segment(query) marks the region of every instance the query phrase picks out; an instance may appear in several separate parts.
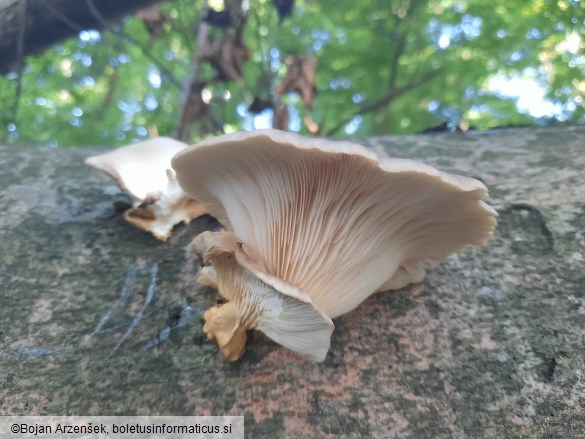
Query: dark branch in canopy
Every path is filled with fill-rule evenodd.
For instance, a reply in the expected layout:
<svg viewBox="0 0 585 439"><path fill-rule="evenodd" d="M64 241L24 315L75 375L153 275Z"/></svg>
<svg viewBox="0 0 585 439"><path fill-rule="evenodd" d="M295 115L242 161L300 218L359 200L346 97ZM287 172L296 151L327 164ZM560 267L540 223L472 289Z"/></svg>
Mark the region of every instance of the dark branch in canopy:
<svg viewBox="0 0 585 439"><path fill-rule="evenodd" d="M327 131L326 135L331 136L336 133L351 121L354 117L372 112L389 105L392 101L405 94L411 90L437 77L443 71L440 69L436 69L428 72L410 82L404 86L396 87L384 96L370 103L364 105L358 110L350 116L341 121L331 129Z"/></svg>
<svg viewBox="0 0 585 439"><path fill-rule="evenodd" d="M22 47L22 56L41 52L49 46L87 29L101 29L129 14L153 4L162 2L160 0L0 0L0 75L18 69L20 58L18 47ZM23 15L25 19L24 30L21 26Z"/></svg>

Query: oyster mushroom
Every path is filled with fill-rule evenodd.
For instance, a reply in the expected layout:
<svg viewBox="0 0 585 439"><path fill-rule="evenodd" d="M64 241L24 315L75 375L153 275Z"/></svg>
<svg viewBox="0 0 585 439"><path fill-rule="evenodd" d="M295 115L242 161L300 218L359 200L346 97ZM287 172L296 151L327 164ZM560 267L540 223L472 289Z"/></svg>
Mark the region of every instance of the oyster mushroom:
<svg viewBox="0 0 585 439"><path fill-rule="evenodd" d="M125 219L136 226L153 234L157 239L165 241L170 237L173 226L181 222L189 223L193 219L207 213L206 209L197 201L187 196L181 189L171 168L171 158L180 151L185 149L188 145L169 138L161 137L123 147L107 153L88 158L85 163L109 175L121 190L128 193L134 200L133 206L123 214Z"/></svg>
<svg viewBox="0 0 585 439"><path fill-rule="evenodd" d="M445 173L424 164L404 159L381 159L361 145L305 137L275 130L230 134L205 141L178 153L172 161L179 184L188 195L201 201L211 213L234 234L243 251L236 261L255 276L242 278L239 282L254 282L260 280L282 294L297 292L310 298L316 309L333 318L349 312L376 291L399 287L422 280L428 267L469 245L486 243L495 229L497 213L483 201L488 195L486 187L475 179ZM219 289L223 275L212 258L208 262L216 268Z"/></svg>

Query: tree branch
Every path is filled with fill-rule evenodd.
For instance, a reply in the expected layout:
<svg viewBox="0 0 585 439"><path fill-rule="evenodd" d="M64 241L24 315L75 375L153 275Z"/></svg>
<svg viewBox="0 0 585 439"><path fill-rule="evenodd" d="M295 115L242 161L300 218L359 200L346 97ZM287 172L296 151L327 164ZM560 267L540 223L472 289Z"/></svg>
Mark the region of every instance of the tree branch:
<svg viewBox="0 0 585 439"><path fill-rule="evenodd" d="M190 131L195 115L200 116L204 114L204 109L200 108L202 104L200 96L201 90L200 90L202 67L200 56L202 52L208 43L209 26L205 21L201 20L198 25L197 40L197 50L193 53L192 66L183 83L181 94L181 108L175 132L175 136L180 140L187 141L190 137ZM204 12L203 17L208 7L205 1ZM193 111L198 109L200 111Z"/></svg>
<svg viewBox="0 0 585 439"><path fill-rule="evenodd" d="M395 88L396 89L390 91L383 97L363 106L351 116L347 117L341 121L333 128L326 133L327 137L333 135L351 121L354 117L375 111L390 104L392 101L413 89L435 78L441 73L442 69L435 69L424 74L419 78L403 86Z"/></svg>
<svg viewBox="0 0 585 439"><path fill-rule="evenodd" d="M404 20L412 20L416 10L422 5L422 0L412 0L406 4L406 10L404 15L393 14L393 29L397 35L396 40L396 45L390 63L390 74L388 84L388 93L383 97L369 104L365 105L351 116L342 120L333 128L327 132L327 135L333 135L351 121L354 117L374 111L386 106L390 105L392 101L416 87L436 77L441 72L437 69L429 72L423 75L418 79L401 87L397 87L400 60L406 49L407 37L407 29L411 23Z"/></svg>
<svg viewBox="0 0 585 439"><path fill-rule="evenodd" d="M399 61L403 54L405 49L406 43L406 39L404 34L401 34L398 39L391 63L390 67L389 90L391 92L396 88L396 84L398 76Z"/></svg>
<svg viewBox="0 0 585 439"><path fill-rule="evenodd" d="M17 46L18 68L18 75L16 84L15 99L13 110L13 122L16 123L20 106L20 100L22 92L22 78L24 66L24 30L26 27L28 0L24 0L20 5L19 17L21 29L18 36Z"/></svg>
<svg viewBox="0 0 585 439"><path fill-rule="evenodd" d="M18 16L18 11L24 0L0 1L0 74L5 74L17 68L19 59L18 44L20 33L24 33L22 52L24 56L41 52L49 46L69 37L74 36L82 29L101 29L105 26L92 12L86 1L76 0L41 0L28 3L26 26L22 30ZM140 9L155 3L160 3L162 0L94 0L93 4L100 12L104 19L109 22L117 20Z"/></svg>
<svg viewBox="0 0 585 439"><path fill-rule="evenodd" d="M109 23L107 20L98 8L93 0L85 0L89 10L96 19L105 29L109 29L115 36L125 43L129 43L140 49L142 54L152 62L160 71L162 77L174 85L180 88L181 84L175 77L172 72L168 69L145 47L137 40L127 33L120 27L114 25L114 23Z"/></svg>

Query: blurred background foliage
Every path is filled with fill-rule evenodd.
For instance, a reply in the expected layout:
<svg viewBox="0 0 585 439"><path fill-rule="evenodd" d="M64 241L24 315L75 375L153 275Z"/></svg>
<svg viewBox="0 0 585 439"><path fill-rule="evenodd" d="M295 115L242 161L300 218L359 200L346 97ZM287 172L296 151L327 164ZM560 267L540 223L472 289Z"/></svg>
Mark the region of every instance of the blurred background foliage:
<svg viewBox="0 0 585 439"><path fill-rule="evenodd" d="M437 129L485 129L502 126L544 124L558 122L582 123L585 119L585 3L578 0L243 0L178 0L164 2L101 31L85 30L70 39L26 60L25 69L0 77L0 142L39 143L54 146L124 144L162 134L192 141L214 134L274 126L299 132L340 137L419 132Z"/></svg>

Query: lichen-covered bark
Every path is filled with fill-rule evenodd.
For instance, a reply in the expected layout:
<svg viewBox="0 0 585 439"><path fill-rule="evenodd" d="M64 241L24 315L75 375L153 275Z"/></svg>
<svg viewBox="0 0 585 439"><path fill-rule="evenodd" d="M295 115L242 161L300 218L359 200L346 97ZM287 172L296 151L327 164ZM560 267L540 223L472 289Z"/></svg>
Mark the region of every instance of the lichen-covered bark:
<svg viewBox="0 0 585 439"><path fill-rule="evenodd" d="M417 158L440 168L480 178L489 186L501 218L496 237L487 248L472 248L438 266L423 283L396 292L375 295L350 314L336 319L331 351L323 364L312 364L255 333L245 356L234 364L225 361L214 343L206 341L202 328L202 312L217 301L211 290L194 286L197 269L186 253L186 245L200 231L217 226L208 216L176 230L170 242L162 243L125 223L111 204L119 195L110 181L83 165L83 159L98 150L55 150L0 146L0 414L94 414L121 415L168 414L183 415L228 414L245 416L247 437L264 438L400 437L405 438L579 438L585 428L585 144L585 129L569 127L368 139L365 144L393 156Z"/></svg>

